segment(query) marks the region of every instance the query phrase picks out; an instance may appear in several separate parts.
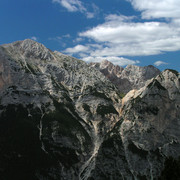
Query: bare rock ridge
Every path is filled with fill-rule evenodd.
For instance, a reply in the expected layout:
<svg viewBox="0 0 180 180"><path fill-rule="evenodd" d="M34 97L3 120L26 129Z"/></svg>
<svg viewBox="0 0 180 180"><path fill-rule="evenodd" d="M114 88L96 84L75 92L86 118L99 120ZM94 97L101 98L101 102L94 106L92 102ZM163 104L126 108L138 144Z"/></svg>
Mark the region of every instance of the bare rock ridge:
<svg viewBox="0 0 180 180"><path fill-rule="evenodd" d="M103 63L90 65L82 61L72 57L64 55L58 52L53 52L40 43L28 39L0 46L0 179L5 180L10 180L14 179L23 180L103 180L108 179L119 180L124 179L131 180L135 179L139 180L144 179L150 180L155 179L180 179L180 73L174 70L166 70L161 73L153 67L149 66L143 69L136 66L129 66L124 69L109 62L105 61ZM114 74L115 78L125 76L129 84L123 84L129 88L134 83L132 90L122 99L119 91L108 78L107 78L97 69L107 71L107 76ZM149 81L145 83L145 79L150 79ZM159 75L151 79L155 74Z"/></svg>
<svg viewBox="0 0 180 180"><path fill-rule="evenodd" d="M41 44L31 40L25 40L6 45L0 46L0 107L0 157L1 161L0 166L0 179L24 179L28 180L39 179L87 179L92 170L94 169L97 153L105 134L111 129L118 119L118 115L120 100L117 89L96 69L89 66L84 62L57 52L52 52Z"/></svg>
<svg viewBox="0 0 180 180"><path fill-rule="evenodd" d="M139 89L144 86L147 80L151 79L156 76L160 74L160 70L151 65L143 67L138 66L134 65L129 65L125 68L113 64L107 60L105 60L100 63L91 63L89 64L93 67L95 67L98 69L114 84L115 84L120 91L120 92L125 93L126 93L133 89Z"/></svg>
<svg viewBox="0 0 180 180"><path fill-rule="evenodd" d="M98 154L95 171L93 173L92 177L98 177L98 179L108 178L107 174L111 174L114 179L179 179L180 147L180 139L179 141L180 133L180 128L179 124L180 120L180 75L178 72L170 70L166 70L149 82L147 86L145 86L139 90L132 90L122 99L121 116L122 120L117 123L114 127L105 137Z"/></svg>

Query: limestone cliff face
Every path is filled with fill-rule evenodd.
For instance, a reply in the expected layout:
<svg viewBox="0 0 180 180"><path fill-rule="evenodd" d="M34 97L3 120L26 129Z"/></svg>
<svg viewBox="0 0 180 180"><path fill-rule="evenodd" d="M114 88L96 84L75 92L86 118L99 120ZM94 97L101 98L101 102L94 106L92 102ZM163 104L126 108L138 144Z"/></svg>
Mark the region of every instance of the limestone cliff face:
<svg viewBox="0 0 180 180"><path fill-rule="evenodd" d="M173 157L174 159L178 159L180 155L180 128L179 124L180 120L180 91L179 87L180 79L180 75L178 72L170 70L166 70L152 80L144 87L139 90L131 90L122 100L121 112L120 114L121 120L115 125L113 130L107 134L100 148L94 173L92 177L103 177L107 179L110 177L114 179L157 179L163 177L162 179L168 179L167 172L170 174L169 178L180 178L177 172L174 176L174 170L173 165L167 164L169 157ZM180 168L178 164L176 167Z"/></svg>
<svg viewBox="0 0 180 180"><path fill-rule="evenodd" d="M143 67L138 66L134 65L129 65L125 68L123 68L117 65L114 65L110 62L106 60L105 60L100 63L91 63L90 65L93 67L95 67L101 71L112 83L116 85L116 86L120 91L122 93L126 93L133 89L139 89L145 85L146 81L152 78L158 76L156 75L160 74L160 70L151 65Z"/></svg>
<svg viewBox="0 0 180 180"><path fill-rule="evenodd" d="M11 179L14 177L21 179L87 179L91 171L95 165L95 158L104 135L108 132L119 119L118 115L120 99L116 89L98 70L89 66L84 62L57 52L52 52L43 45L31 40L26 40L0 46L0 143L0 159L2 159L0 165L0 179Z"/></svg>
<svg viewBox="0 0 180 180"><path fill-rule="evenodd" d="M53 52L41 44L28 39L10 44L0 46L0 163L0 179L7 180L14 179L25 180L87 180L91 179L99 180L112 179L116 180L121 179L156 179L159 177L166 177L166 163L169 157L173 158L172 165L178 159L180 152L180 124L180 113L179 109L180 105L180 77L179 73L173 70L167 70L148 82L145 86L138 90L131 90L122 100L119 92L116 88L98 69L91 66L82 61L62 54L58 52ZM112 64L113 72L117 74L122 70L121 75L124 70L118 66L114 69Z"/></svg>

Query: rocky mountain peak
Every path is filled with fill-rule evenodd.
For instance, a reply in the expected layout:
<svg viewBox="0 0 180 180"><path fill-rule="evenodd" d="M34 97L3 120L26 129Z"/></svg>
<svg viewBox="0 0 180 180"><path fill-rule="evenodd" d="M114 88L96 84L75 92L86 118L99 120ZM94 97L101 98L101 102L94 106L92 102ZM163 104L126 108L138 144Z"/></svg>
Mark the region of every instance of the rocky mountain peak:
<svg viewBox="0 0 180 180"><path fill-rule="evenodd" d="M100 67L103 68L107 67L108 66L112 66L113 64L109 61L105 59L106 60L102 60L100 64Z"/></svg>
<svg viewBox="0 0 180 180"><path fill-rule="evenodd" d="M11 51L15 51L17 55L17 53L19 53L25 57L29 57L37 59L39 58L43 60L48 60L53 59L52 51L47 48L42 44L30 39L26 39L22 41L18 41L10 44L3 45L3 47L5 47Z"/></svg>
<svg viewBox="0 0 180 180"><path fill-rule="evenodd" d="M128 72L133 75L135 75L135 74L140 77L142 77L142 76L146 79L151 79L148 77L154 77L161 72L160 71L160 70L155 67L151 65L145 66L143 67L135 65L127 65L125 69L124 68L124 72Z"/></svg>
<svg viewBox="0 0 180 180"><path fill-rule="evenodd" d="M151 65L143 67L138 66L134 65L127 65L126 68L121 67L113 64L107 60L105 60L100 63L91 63L90 65L97 68L98 69L114 84L115 84L122 93L126 93L133 89L139 89L145 85L146 81L160 74L160 70L155 67Z"/></svg>
<svg viewBox="0 0 180 180"><path fill-rule="evenodd" d="M113 77L115 75L119 76L118 75L122 72L123 68L117 65L115 65L109 61L107 60L103 60L99 65L99 69L101 69L104 73L105 74L106 73L106 76L109 72ZM107 70L108 72L106 72Z"/></svg>
<svg viewBox="0 0 180 180"><path fill-rule="evenodd" d="M180 73L174 70L168 69L167 69L164 71L158 76L156 78L160 83L161 81L162 86L166 88L168 91L170 99L174 100L178 98L180 93Z"/></svg>
<svg viewBox="0 0 180 180"><path fill-rule="evenodd" d="M22 48L27 51L34 50L34 53L36 49L37 50L41 51L39 50L44 51L42 50L47 49L44 45L37 42L31 39L26 39L20 42L22 43L20 44L21 48Z"/></svg>
<svg viewBox="0 0 180 180"><path fill-rule="evenodd" d="M83 61L77 59L60 53L51 51L41 44L31 40L25 40L6 45L0 46L0 136L0 142L3 133L7 139L3 142L6 144L0 144L0 154L7 155L13 161L17 158L17 165L22 160L22 164L32 158L32 163L28 164L27 167L21 167L27 169L38 169L35 176L45 178L43 173L40 172L43 161L42 159L46 160L46 167L52 169L47 171L47 177L54 179L81 179L86 180L95 166L95 160L104 136L113 126L118 120L118 113L121 100L119 97L118 91L112 83L100 72L96 69L91 67ZM6 157L0 165L0 178L9 179L9 175L5 173L2 175L1 171L6 171ZM12 140L15 145L8 150L9 137L16 137ZM23 152L19 149L13 150L17 146L22 146ZM10 165L10 174L14 173L18 176ZM15 122L16 127L11 129L11 122ZM29 175L28 179L40 179L38 178L32 178L33 172ZM14 157L10 155L12 151L16 151ZM35 155L31 154L31 149L33 149ZM19 143L20 136L24 138ZM21 169L17 166L17 173ZM4 129L10 129L4 133ZM39 162L41 164L36 166ZM1 125L5 123L5 126Z"/></svg>
<svg viewBox="0 0 180 180"><path fill-rule="evenodd" d="M141 67L136 65L130 64L129 63L126 67L126 69L136 69Z"/></svg>

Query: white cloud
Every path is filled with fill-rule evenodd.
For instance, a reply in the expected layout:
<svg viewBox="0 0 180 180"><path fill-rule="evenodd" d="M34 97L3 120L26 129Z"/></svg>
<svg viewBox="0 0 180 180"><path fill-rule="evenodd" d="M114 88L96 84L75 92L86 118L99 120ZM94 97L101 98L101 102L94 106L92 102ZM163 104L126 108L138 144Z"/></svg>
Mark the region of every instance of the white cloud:
<svg viewBox="0 0 180 180"><path fill-rule="evenodd" d="M141 62L137 60L133 61L135 60L126 59L128 58L118 57L113 56L103 57L94 57L90 56L88 57L81 58L85 61L88 62L100 62L106 59L107 60L111 62L116 65L123 66L125 66L131 64L137 64Z"/></svg>
<svg viewBox="0 0 180 180"><path fill-rule="evenodd" d="M105 17L105 20L112 23L113 24L115 24L119 22L127 22L131 21L137 17L133 16L128 16L113 14L109 14L109 15Z"/></svg>
<svg viewBox="0 0 180 180"><path fill-rule="evenodd" d="M98 13L99 9L93 2L91 5L92 11L89 11L85 6L80 0L52 0L53 3L57 3L61 5L63 7L67 9L67 11L72 12L80 12L86 15L86 17L90 19L90 18L94 18L97 13Z"/></svg>
<svg viewBox="0 0 180 180"><path fill-rule="evenodd" d="M76 46L72 48L68 48L63 52L70 54L75 54L81 52L85 52L89 50L89 47L81 45L76 45Z"/></svg>
<svg viewBox="0 0 180 180"><path fill-rule="evenodd" d="M72 36L69 34L64 34L66 35L62 35L62 38L70 38Z"/></svg>
<svg viewBox="0 0 180 180"><path fill-rule="evenodd" d="M126 0L129 1L136 10L142 11L142 17L146 19L155 18L180 18L180 1L178 0L163 0L159 1L155 0Z"/></svg>
<svg viewBox="0 0 180 180"><path fill-rule="evenodd" d="M95 14L94 12L87 12L86 15L88 19L94 18Z"/></svg>
<svg viewBox="0 0 180 180"><path fill-rule="evenodd" d="M58 3L65 8L70 12L74 12L78 11L82 12L87 10L86 9L83 5L81 1L77 0L52 0L52 2L57 3Z"/></svg>
<svg viewBox="0 0 180 180"><path fill-rule="evenodd" d="M33 36L30 38L35 41L39 40L38 39L37 37Z"/></svg>
<svg viewBox="0 0 180 180"><path fill-rule="evenodd" d="M83 41L83 38L79 37L78 37L74 40L72 41L76 43L77 42Z"/></svg>
<svg viewBox="0 0 180 180"><path fill-rule="evenodd" d="M65 48L71 36L69 35L71 34L67 34L63 35L54 37L49 37L48 39L49 41L53 41L58 42L59 46L60 45L64 48Z"/></svg>
<svg viewBox="0 0 180 180"><path fill-rule="evenodd" d="M62 37L58 36L54 37L47 38L49 39L47 40L54 41L61 41Z"/></svg>
<svg viewBox="0 0 180 180"><path fill-rule="evenodd" d="M91 56L119 56L126 55L130 56L139 55L153 55L162 53L165 51L173 51L180 50L180 28L177 28L177 23L170 23L154 21L148 22L131 22L136 17L128 17L119 15L115 15L111 14L105 18L106 22L84 32L79 33L79 37L85 37L94 40L96 44L100 44L104 47L91 51Z"/></svg>
<svg viewBox="0 0 180 180"><path fill-rule="evenodd" d="M127 0L132 4L133 8L141 12L141 18L133 16L127 16L116 14L111 14L105 17L105 22L89 29L79 33L77 40L83 38L83 42L87 41L88 43L75 46L75 47L66 49L65 52L73 54L78 53L80 57L86 61L100 61L103 59L107 59L115 64L119 62L119 65L130 64L135 64L139 62L131 60L122 58L121 56L140 56L155 55L160 54L166 52L176 51L180 50L180 0L165 0L161 1L153 0ZM157 67L166 62L158 61L154 63ZM90 13L89 17L92 15ZM87 11L86 14L87 17Z"/></svg>
<svg viewBox="0 0 180 180"><path fill-rule="evenodd" d="M168 63L161 61L157 61L153 64L156 66L165 65L169 64Z"/></svg>
<svg viewBox="0 0 180 180"><path fill-rule="evenodd" d="M67 39L71 37L70 34L65 34L65 35L53 37L48 38L48 40L58 41L62 41L62 39Z"/></svg>
<svg viewBox="0 0 180 180"><path fill-rule="evenodd" d="M91 4L91 8L92 10L91 11L87 11L86 13L86 17L90 19L95 17L99 12L100 11L98 6L97 6L93 3Z"/></svg>

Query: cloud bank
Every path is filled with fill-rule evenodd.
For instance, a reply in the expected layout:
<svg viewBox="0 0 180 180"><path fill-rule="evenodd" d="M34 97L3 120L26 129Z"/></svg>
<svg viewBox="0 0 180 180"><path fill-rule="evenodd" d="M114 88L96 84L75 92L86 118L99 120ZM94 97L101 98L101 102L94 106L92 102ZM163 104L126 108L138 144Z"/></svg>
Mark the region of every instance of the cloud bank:
<svg viewBox="0 0 180 180"><path fill-rule="evenodd" d="M168 63L161 61L157 61L153 64L156 66L165 65L169 64Z"/></svg>
<svg viewBox="0 0 180 180"><path fill-rule="evenodd" d="M35 40L33 41L37 41L39 39L37 37L33 36L29 39Z"/></svg>
<svg viewBox="0 0 180 180"><path fill-rule="evenodd" d="M79 12L83 14L88 18L91 19L89 18L94 18L97 13L98 13L99 9L96 5L92 3L91 6L92 11L89 11L82 2L83 1L77 0L52 0L53 3L57 3L59 4L69 12Z"/></svg>
<svg viewBox="0 0 180 180"><path fill-rule="evenodd" d="M153 0L126 0L131 3L135 10L142 11L142 17L143 19L160 18L180 18L180 1L178 0L165 0L161 1Z"/></svg>
<svg viewBox="0 0 180 180"><path fill-rule="evenodd" d="M90 62L100 62L106 59L109 61L111 61L113 64L121 66L125 66L129 64L133 65L136 64L141 63L137 60L131 60L126 58L120 57L109 56L107 57L94 57L90 56L88 57L84 57L83 59L84 61L89 63Z"/></svg>
<svg viewBox="0 0 180 180"><path fill-rule="evenodd" d="M127 16L116 14L110 14L106 16L103 23L96 26L85 31L79 33L78 38L84 39L88 42L91 42L91 44L88 43L84 44L80 44L74 47L66 49L65 52L75 54L81 52L80 56L84 59L91 59L98 62L101 57L106 57L109 61L113 57L118 59L122 56L140 56L157 55L166 52L176 51L180 50L180 0L165 0L161 1L151 0L126 0L131 3L131 4L134 9L141 12L141 17L131 16ZM81 51L76 47L80 47Z"/></svg>

